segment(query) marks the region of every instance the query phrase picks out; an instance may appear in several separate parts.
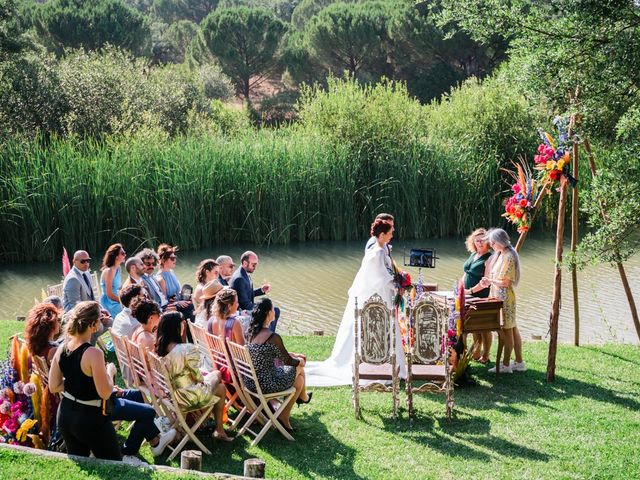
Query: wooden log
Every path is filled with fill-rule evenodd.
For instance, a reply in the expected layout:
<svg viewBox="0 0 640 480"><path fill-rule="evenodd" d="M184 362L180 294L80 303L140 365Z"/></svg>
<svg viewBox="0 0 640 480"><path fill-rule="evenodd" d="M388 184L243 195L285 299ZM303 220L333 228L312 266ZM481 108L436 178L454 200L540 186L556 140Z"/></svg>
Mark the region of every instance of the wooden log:
<svg viewBox="0 0 640 480"><path fill-rule="evenodd" d="M575 260L575 256L577 248L578 236L578 212L579 206L578 185L573 186L572 195L572 211L571 251L574 258L571 267L572 286L573 296L574 324L574 345L579 347L580 327L579 302L577 275L577 268ZM577 140L573 139L572 153L573 161L573 168L572 175L577 181L578 177L579 151L579 146ZM575 117L572 117L571 125L575 124ZM572 137L571 132L569 132L569 138Z"/></svg>
<svg viewBox="0 0 640 480"><path fill-rule="evenodd" d="M324 334L324 330L313 330L312 334L315 336L323 336Z"/></svg>
<svg viewBox="0 0 640 480"><path fill-rule="evenodd" d="M264 461L258 458L251 458L244 461L244 476L250 478L265 478L265 467L266 465Z"/></svg>
<svg viewBox="0 0 640 480"><path fill-rule="evenodd" d="M618 269L626 296L628 301L634 325L639 339L640 339L640 320L634 298L626 274L624 266L622 262L615 262ZM592 176L595 178L596 174L596 167L592 151L591 151L589 139L584 139L583 144L587 155ZM599 204L602 218L606 224L608 221L608 216L605 210L604 205L601 199L599 199Z"/></svg>
<svg viewBox="0 0 640 480"><path fill-rule="evenodd" d="M189 470L202 471L202 452L197 450L186 450L181 452L181 468Z"/></svg>
<svg viewBox="0 0 640 480"><path fill-rule="evenodd" d="M566 178L562 177L560 183L560 194L558 212L556 240L555 270L552 306L550 316L550 338L546 376L546 382L553 382L555 379L555 373L557 346L558 327L561 297L561 280L563 249L564 233L565 211L567 195L567 183Z"/></svg>

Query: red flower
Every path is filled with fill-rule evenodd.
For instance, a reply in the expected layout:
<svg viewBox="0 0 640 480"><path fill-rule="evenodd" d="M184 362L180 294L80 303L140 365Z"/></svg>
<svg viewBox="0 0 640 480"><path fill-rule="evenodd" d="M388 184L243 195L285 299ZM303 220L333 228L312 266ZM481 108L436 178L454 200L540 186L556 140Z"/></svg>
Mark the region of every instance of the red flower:
<svg viewBox="0 0 640 480"><path fill-rule="evenodd" d="M550 171L549 175L550 179L554 181L559 179L562 172L558 170L555 169Z"/></svg>
<svg viewBox="0 0 640 480"><path fill-rule="evenodd" d="M519 210L515 212L515 216L518 218L521 218L523 215L525 213L520 210Z"/></svg>
<svg viewBox="0 0 640 480"><path fill-rule="evenodd" d="M527 201L526 199L521 199L519 203L519 206L523 208L525 208L526 207L528 202Z"/></svg>

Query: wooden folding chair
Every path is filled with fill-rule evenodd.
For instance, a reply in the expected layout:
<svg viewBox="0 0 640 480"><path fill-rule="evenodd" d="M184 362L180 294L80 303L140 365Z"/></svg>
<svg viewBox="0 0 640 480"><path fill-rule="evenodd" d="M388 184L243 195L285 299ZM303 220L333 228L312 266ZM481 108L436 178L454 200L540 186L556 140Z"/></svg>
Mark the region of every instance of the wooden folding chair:
<svg viewBox="0 0 640 480"><path fill-rule="evenodd" d="M130 355L124 338L116 334L110 329L109 329L112 340L124 383L127 388L132 388L135 384L132 371Z"/></svg>
<svg viewBox="0 0 640 480"><path fill-rule="evenodd" d="M414 306L407 309L409 320L409 336L412 329L413 331L414 344L406 343L409 347L406 352L407 374L406 386L408 411L411 418L413 414L413 393L431 392L445 395L447 419L451 419L452 411L454 406L452 370L449 365L449 349L446 345L448 318L449 314L447 306L438 301L427 293L423 293L417 300ZM424 382L418 386L413 385L414 381Z"/></svg>
<svg viewBox="0 0 640 480"><path fill-rule="evenodd" d="M57 296L62 299L63 297L63 283L59 283L59 284L52 285L48 285L46 289L47 295L48 296Z"/></svg>
<svg viewBox="0 0 640 480"><path fill-rule="evenodd" d="M279 392L264 394L261 389L250 354L246 347L230 341L226 341L229 351L241 388L247 397L252 399L256 408L247 421L238 432L238 436L248 432L255 437L251 446L257 445L271 427L275 427L283 436L289 440L294 440L281 423L278 418L288 403L292 401L295 394L295 387ZM268 419L258 434L249 428L258 419L260 415L264 415ZM269 400L281 399L280 407L273 413L269 407ZM247 386L247 379L252 379L257 391L250 390Z"/></svg>
<svg viewBox="0 0 640 480"><path fill-rule="evenodd" d="M133 342L128 338L124 338L124 343L129 357L132 380L134 386L143 394L146 399L154 408L158 416L168 416L166 411L163 407L156 394L156 389L154 385L154 378L149 368L147 361L147 353L145 348Z"/></svg>
<svg viewBox="0 0 640 480"><path fill-rule="evenodd" d="M202 327L199 326L194 323L187 321L188 326L194 343L198 349L203 360L203 367L207 370L212 370L215 364L214 360L208 346L206 338L207 331Z"/></svg>
<svg viewBox="0 0 640 480"><path fill-rule="evenodd" d="M399 387L399 367L397 363L395 347L396 339L395 317L391 315L390 310L379 295L375 294L364 303L363 309L358 309L357 298L355 309L354 336L353 393L353 402L356 419L360 419L361 415L359 393L365 391L392 392L393 418L397 418ZM360 385L360 380L368 380L365 385Z"/></svg>
<svg viewBox="0 0 640 480"><path fill-rule="evenodd" d="M147 352L147 356L155 387L158 391L157 399L173 421L173 426L183 433L183 438L177 446L173 448L168 460L171 460L177 456L189 440L193 441L205 454L212 454L197 437L195 433L202 424L210 415L214 407L215 403L214 399L208 404L201 408L193 410L183 410L179 403L168 372L165 366L163 359L151 352ZM188 425L186 418L187 414L191 414L195 422L192 427Z"/></svg>

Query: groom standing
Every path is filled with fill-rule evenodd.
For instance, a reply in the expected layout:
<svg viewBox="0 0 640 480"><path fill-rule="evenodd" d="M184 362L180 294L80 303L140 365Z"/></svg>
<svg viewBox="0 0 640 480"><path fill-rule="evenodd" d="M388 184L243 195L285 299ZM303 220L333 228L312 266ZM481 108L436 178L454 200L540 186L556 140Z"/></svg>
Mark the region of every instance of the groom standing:
<svg viewBox="0 0 640 480"><path fill-rule="evenodd" d="M271 287L267 282L260 288L254 289L249 274L254 273L259 261L258 257L253 251L246 251L241 257L241 265L233 274L229 282L229 286L237 292L239 305L241 309L251 312L254 306L254 300L255 296L260 296L266 294L270 291ZM275 320L270 324L269 329L274 332L280 315L280 309L275 307Z"/></svg>

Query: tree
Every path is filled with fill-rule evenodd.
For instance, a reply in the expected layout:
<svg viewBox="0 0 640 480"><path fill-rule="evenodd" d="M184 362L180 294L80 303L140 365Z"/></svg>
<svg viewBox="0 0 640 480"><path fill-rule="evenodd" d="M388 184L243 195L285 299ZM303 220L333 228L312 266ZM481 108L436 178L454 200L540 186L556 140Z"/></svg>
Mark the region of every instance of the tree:
<svg viewBox="0 0 640 480"><path fill-rule="evenodd" d="M170 54L169 58L172 63L183 63L185 60L185 55L188 47L196 36L198 32L198 26L190 20L180 20L171 24L168 29L164 32L163 38L163 42L170 50Z"/></svg>
<svg viewBox="0 0 640 480"><path fill-rule="evenodd" d="M73 0L53 0L42 5L37 15L36 24L39 33L50 40L53 48L57 53L61 53L64 48L78 48L83 47L89 50L96 50L108 44L121 47L133 51L138 50L143 44L148 33L143 16L135 9L127 5L121 0L97 0L93 1Z"/></svg>
<svg viewBox="0 0 640 480"><path fill-rule="evenodd" d="M238 8L219 9L212 13L203 21L202 28L206 42L210 50L218 59L225 73L231 77L235 84L238 91L248 100L251 89L259 84L276 70L278 66L278 49L282 37L286 30L286 25L267 9L258 8L236 7Z"/></svg>
<svg viewBox="0 0 640 480"><path fill-rule="evenodd" d="M27 47L29 43L24 34L23 28L18 20L16 4L15 0L0 0L0 63L6 60L13 55L19 53Z"/></svg>
<svg viewBox="0 0 640 480"><path fill-rule="evenodd" d="M217 8L219 0L154 0L152 10L153 14L161 19L166 23L170 24L179 20L188 20L195 23L199 23L211 12Z"/></svg>
<svg viewBox="0 0 640 480"><path fill-rule="evenodd" d="M302 0L296 7L293 12L291 19L291 22L295 29L299 31L303 31L307 22L324 8L337 1L338 0Z"/></svg>
<svg viewBox="0 0 640 480"><path fill-rule="evenodd" d="M379 15L380 10L372 7L377 6L372 1L364 4L350 4L338 3L330 5L322 10L308 22L305 28L305 42L313 58L319 63L332 72L341 75L344 70L348 71L351 76L357 76L363 68L370 66L378 66L386 60L386 55L383 48L383 37L385 30L384 15Z"/></svg>

